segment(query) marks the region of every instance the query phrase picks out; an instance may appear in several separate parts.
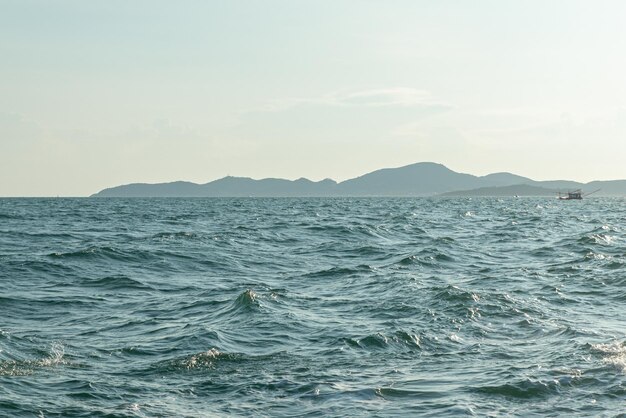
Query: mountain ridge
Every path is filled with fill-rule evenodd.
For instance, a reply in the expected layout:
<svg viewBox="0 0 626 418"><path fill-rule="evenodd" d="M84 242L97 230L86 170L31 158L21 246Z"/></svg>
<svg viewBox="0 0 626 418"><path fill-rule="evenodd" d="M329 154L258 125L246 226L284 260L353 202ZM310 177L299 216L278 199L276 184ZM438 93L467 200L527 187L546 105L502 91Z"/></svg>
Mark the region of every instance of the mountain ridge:
<svg viewBox="0 0 626 418"><path fill-rule="evenodd" d="M328 178L320 181L313 181L302 177L295 180L276 178L253 179L249 177L228 176L202 184L185 181L177 181L162 183L132 183L103 189L90 197L269 197L394 196L434 196L438 195L491 196L515 195L513 186L531 186L519 188L527 195L534 190L541 195L552 194L560 190L588 187L604 189L605 193L598 194L626 196L626 180L595 181L587 183L581 183L565 180L536 181L526 177L507 172L501 172L480 176L454 171L442 164L431 162L420 162L394 168L383 168L340 182Z"/></svg>

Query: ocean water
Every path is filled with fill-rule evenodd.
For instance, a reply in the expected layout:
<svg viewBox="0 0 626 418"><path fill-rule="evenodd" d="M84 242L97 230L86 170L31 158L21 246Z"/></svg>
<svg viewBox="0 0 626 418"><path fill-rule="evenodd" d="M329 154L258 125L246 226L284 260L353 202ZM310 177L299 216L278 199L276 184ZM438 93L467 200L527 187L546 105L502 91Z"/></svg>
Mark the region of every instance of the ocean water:
<svg viewBox="0 0 626 418"><path fill-rule="evenodd" d="M606 198L570 201L541 198L498 199L494 198L121 199L84 199L0 199L0 416L65 417L340 416L613 416L626 413L626 200Z"/></svg>

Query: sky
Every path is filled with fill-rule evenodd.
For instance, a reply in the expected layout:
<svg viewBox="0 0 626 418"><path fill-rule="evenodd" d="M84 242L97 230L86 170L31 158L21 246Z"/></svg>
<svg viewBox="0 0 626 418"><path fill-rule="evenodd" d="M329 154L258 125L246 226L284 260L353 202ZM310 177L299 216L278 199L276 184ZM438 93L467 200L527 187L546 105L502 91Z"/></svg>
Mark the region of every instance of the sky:
<svg viewBox="0 0 626 418"><path fill-rule="evenodd" d="M345 180L380 168L430 161L441 163L453 170L478 175L506 171L540 180L567 179L580 181L626 179L626 2L619 0L472 0L264 0L140 1L0 0L0 196L85 196L119 184L184 180L203 183L226 176L298 178Z"/></svg>

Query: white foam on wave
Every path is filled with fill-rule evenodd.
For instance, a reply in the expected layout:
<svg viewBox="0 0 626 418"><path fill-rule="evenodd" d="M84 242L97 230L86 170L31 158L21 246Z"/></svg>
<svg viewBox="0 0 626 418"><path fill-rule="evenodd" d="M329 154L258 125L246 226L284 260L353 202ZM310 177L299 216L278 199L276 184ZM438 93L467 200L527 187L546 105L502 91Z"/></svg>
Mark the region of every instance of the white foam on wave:
<svg viewBox="0 0 626 418"><path fill-rule="evenodd" d="M592 234L590 237L593 239L595 243L603 245L610 245L614 243L617 239L617 237L612 235L604 234Z"/></svg>
<svg viewBox="0 0 626 418"><path fill-rule="evenodd" d="M36 361L36 365L43 367L49 367L59 365L67 363L64 358L64 346L60 343L53 343L50 352L50 356L46 358Z"/></svg>
<svg viewBox="0 0 626 418"><path fill-rule="evenodd" d="M592 344L591 349L599 353L603 356L603 362L616 368L621 371L626 373L626 342L615 341L611 343L597 344Z"/></svg>
<svg viewBox="0 0 626 418"><path fill-rule="evenodd" d="M52 367L67 364L67 362L64 357L64 346L60 343L56 342L51 345L49 357L30 360L20 360L0 361L0 376L22 376L32 374L36 369Z"/></svg>
<svg viewBox="0 0 626 418"><path fill-rule="evenodd" d="M609 260L612 258L610 255L607 255L599 253L590 252L585 255L586 260L587 259L604 260L606 259Z"/></svg>
<svg viewBox="0 0 626 418"><path fill-rule="evenodd" d="M212 348L206 352L201 353L193 355L184 361L184 364L187 369L192 369L198 367L209 367L213 365L214 360L222 354L216 348Z"/></svg>

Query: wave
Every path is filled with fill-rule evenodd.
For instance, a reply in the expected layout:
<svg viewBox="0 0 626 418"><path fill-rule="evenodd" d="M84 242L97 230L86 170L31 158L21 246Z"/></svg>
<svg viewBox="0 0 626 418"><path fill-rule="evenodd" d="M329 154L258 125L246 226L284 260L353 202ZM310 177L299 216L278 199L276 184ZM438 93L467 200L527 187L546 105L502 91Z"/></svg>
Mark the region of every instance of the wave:
<svg viewBox="0 0 626 418"><path fill-rule="evenodd" d="M109 290L154 290L154 288L140 281L124 275L116 275L112 276L107 276L92 280L86 279L82 280L80 284L84 287L88 287L99 288Z"/></svg>
<svg viewBox="0 0 626 418"><path fill-rule="evenodd" d="M400 330L388 335L381 333L371 334L361 338L343 338L341 341L349 347L367 350L369 351L374 350L418 350L422 349L421 342L422 338L417 334Z"/></svg>
<svg viewBox="0 0 626 418"><path fill-rule="evenodd" d="M53 343L50 347L47 356L35 359L22 359L0 360L0 376L23 376L30 375L41 369L44 369L64 365L68 363L64 356L65 354L63 345L59 343Z"/></svg>
<svg viewBox="0 0 626 418"><path fill-rule="evenodd" d="M98 246L94 245L86 248L73 251L59 252L48 253L48 257L52 259L67 260L86 261L86 262L99 260L104 261L121 262L146 263L150 261L162 261L158 254L157 250L151 251L140 250L136 248L121 249L109 246ZM166 256L171 257L176 257L175 253L167 253Z"/></svg>
<svg viewBox="0 0 626 418"><path fill-rule="evenodd" d="M173 362L181 368L188 370L199 368L208 368L213 367L216 362L221 361L236 360L239 356L231 354L223 353L214 348L212 348L207 351L195 354L185 357L179 360Z"/></svg>
<svg viewBox="0 0 626 418"><path fill-rule="evenodd" d="M379 396L388 400L394 400L413 399L418 398L422 400L443 398L447 396L447 391L429 390L400 389L389 387L376 388L375 393Z"/></svg>
<svg viewBox="0 0 626 418"><path fill-rule="evenodd" d="M511 398L527 400L544 398L550 396L559 394L560 388L559 382L554 380L546 382L533 379L528 378L512 383L507 383L499 385L489 385L471 388L471 392L487 395L496 395Z"/></svg>
<svg viewBox="0 0 626 418"><path fill-rule="evenodd" d="M153 365L152 370L161 373L175 373L192 371L197 370L209 370L214 369L221 364L233 363L237 364L251 359L244 355L237 353L231 353L223 352L214 347L206 351L198 352L177 357L169 360L165 360ZM261 362L268 356L259 356Z"/></svg>
<svg viewBox="0 0 626 418"><path fill-rule="evenodd" d="M233 306L236 308L245 308L243 309L255 308L259 306L258 296L252 289L248 289L243 292L238 296L234 302Z"/></svg>
<svg viewBox="0 0 626 418"><path fill-rule="evenodd" d="M199 238L199 234L192 232L182 231L180 232L163 232L152 235L152 239L157 240L165 241L172 240L191 240Z"/></svg>
<svg viewBox="0 0 626 418"><path fill-rule="evenodd" d="M333 267L320 270L313 272L308 273L303 277L310 278L336 278L353 276L358 275L369 272L373 269L368 265L359 265L354 267Z"/></svg>
<svg viewBox="0 0 626 418"><path fill-rule="evenodd" d="M477 302L480 300L480 296L478 293L464 290L459 287L455 285L447 285L443 287L433 287L434 297L437 300L441 300L449 302Z"/></svg>
<svg viewBox="0 0 626 418"><path fill-rule="evenodd" d="M592 344L590 347L591 351L601 355L603 363L615 368L621 372L626 373L626 342L615 341L611 343L602 343Z"/></svg>
<svg viewBox="0 0 626 418"><path fill-rule="evenodd" d="M111 247L92 246L81 250L64 252L56 252L48 254L49 257L56 258L75 258L80 259L101 258L108 258L120 261L125 260L129 258L127 254Z"/></svg>
<svg viewBox="0 0 626 418"><path fill-rule="evenodd" d="M614 415L623 409L626 348L619 320L626 297L626 229L622 228L624 200L588 200L576 206L535 199L286 199L215 199L83 199L64 201L64 211L51 210L49 202L23 201L17 208L9 201L0 210L22 216L21 220L0 222L0 314L5 332L0 331L0 376L4 396L0 403L0 416L37 415L29 408L35 398L45 407L45 416L77 415L214 416L230 415L315 416L396 415L556 415L571 407L568 415ZM50 341L63 341L64 346L51 348Z"/></svg>
<svg viewBox="0 0 626 418"><path fill-rule="evenodd" d="M579 238L577 241L577 245L593 245L608 246L613 245L617 241L617 237L615 235L611 235L604 233L593 233Z"/></svg>
<svg viewBox="0 0 626 418"><path fill-rule="evenodd" d="M455 258L438 250L432 249L425 249L416 254L407 255L387 266L390 267L408 267L412 266L433 267L439 268L448 263L452 263L456 262Z"/></svg>

